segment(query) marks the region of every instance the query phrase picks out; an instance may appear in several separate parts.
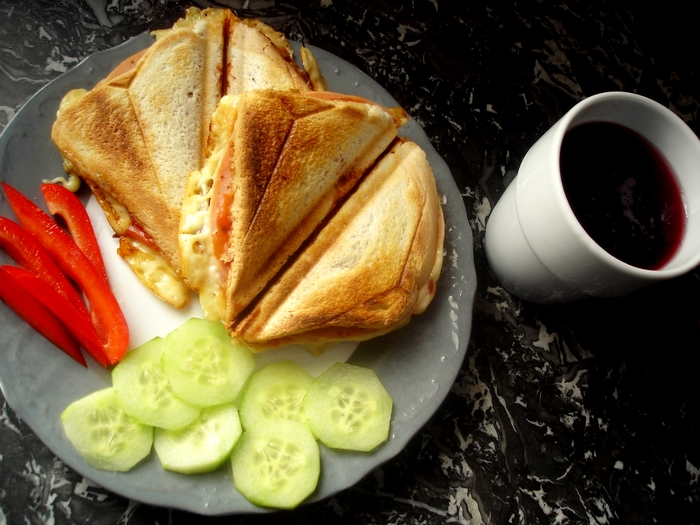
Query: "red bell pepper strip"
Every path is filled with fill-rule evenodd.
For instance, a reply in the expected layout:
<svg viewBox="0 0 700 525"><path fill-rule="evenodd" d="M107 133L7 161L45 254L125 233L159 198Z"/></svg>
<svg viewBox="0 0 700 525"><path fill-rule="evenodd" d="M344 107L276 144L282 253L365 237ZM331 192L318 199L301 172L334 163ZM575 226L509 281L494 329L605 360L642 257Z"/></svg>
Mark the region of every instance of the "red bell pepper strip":
<svg viewBox="0 0 700 525"><path fill-rule="evenodd" d="M5 183L1 183L10 204L22 225L35 236L51 255L63 272L77 283L87 297L93 322L102 343L110 365L118 363L128 350L129 342L129 332L127 323L119 305L109 286L102 278L99 272L90 262L77 245L70 237L52 218L16 189Z"/></svg>
<svg viewBox="0 0 700 525"><path fill-rule="evenodd" d="M0 247L19 265L31 271L36 275L54 287L86 320L90 319L87 308L81 297L75 288L68 280L50 255L38 241L28 232L18 224L5 217L0 216Z"/></svg>
<svg viewBox="0 0 700 525"><path fill-rule="evenodd" d="M70 190L59 184L44 183L40 187L50 213L61 217L65 223L74 241L100 273L105 281L108 282L107 274L104 263L90 219L86 210L79 198Z"/></svg>
<svg viewBox="0 0 700 525"><path fill-rule="evenodd" d="M75 339L58 319L42 304L28 292L7 272L0 267L0 296L7 304L11 308L33 328L82 365L88 367Z"/></svg>
<svg viewBox="0 0 700 525"><path fill-rule="evenodd" d="M36 299L41 303L59 319L78 342L90 355L104 367L108 366L108 360L96 331L89 318L85 318L62 296L49 284L25 268L14 266L0 266L8 274Z"/></svg>

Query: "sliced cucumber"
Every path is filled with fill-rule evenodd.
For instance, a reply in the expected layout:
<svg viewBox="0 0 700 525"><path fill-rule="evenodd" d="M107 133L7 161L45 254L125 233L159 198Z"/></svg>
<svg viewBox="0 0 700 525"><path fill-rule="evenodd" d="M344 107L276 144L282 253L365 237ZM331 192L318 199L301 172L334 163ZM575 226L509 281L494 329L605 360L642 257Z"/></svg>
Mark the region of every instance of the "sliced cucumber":
<svg viewBox="0 0 700 525"><path fill-rule="evenodd" d="M129 416L120 405L115 389L110 387L92 393L70 404L61 414L61 419L65 433L71 443L88 464L98 469L118 471L128 471L150 453L153 440L153 427L139 423Z"/></svg>
<svg viewBox="0 0 700 525"><path fill-rule="evenodd" d="M231 402L236 398L255 366L253 354L247 347L235 343L228 334L222 324L198 318L192 318L166 336L163 351L162 362L166 373L177 396L190 404L201 407L211 406Z"/></svg>
<svg viewBox="0 0 700 525"><path fill-rule="evenodd" d="M336 363L312 382L303 403L309 427L315 436L328 447L339 449L362 451L370 451L388 439L393 402L390 396L373 370L344 363Z"/></svg>
<svg viewBox="0 0 700 525"><path fill-rule="evenodd" d="M112 381L120 402L128 414L142 423L167 429L177 429L182 428L196 420L200 414L200 410L176 397L161 362L164 339L157 337L128 353L112 371Z"/></svg>
<svg viewBox="0 0 700 525"><path fill-rule="evenodd" d="M260 506L287 509L294 508L311 494L316 488L320 474L320 455L317 443L306 425L293 420L279 419L265 422L244 431L233 451L231 458L234 485L243 495L253 503Z"/></svg>
<svg viewBox="0 0 700 525"><path fill-rule="evenodd" d="M301 422L305 422L305 415L302 409L303 400L307 390L314 378L293 361L270 363L253 374L244 388L241 395L240 414L243 428L250 428L263 421L274 419L291 419Z"/></svg>
<svg viewBox="0 0 700 525"><path fill-rule="evenodd" d="M242 432L238 411L232 403L203 408L200 417L196 421L184 428L176 430L155 429L154 446L158 457L164 469L187 474L191 474L207 472L214 470L226 461Z"/></svg>

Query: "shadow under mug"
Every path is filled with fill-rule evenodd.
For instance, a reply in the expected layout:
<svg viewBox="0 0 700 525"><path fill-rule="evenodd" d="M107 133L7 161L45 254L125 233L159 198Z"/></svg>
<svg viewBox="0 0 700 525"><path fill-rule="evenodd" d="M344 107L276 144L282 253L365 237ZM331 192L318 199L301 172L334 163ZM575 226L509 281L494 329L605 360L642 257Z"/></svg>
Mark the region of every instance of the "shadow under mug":
<svg viewBox="0 0 700 525"><path fill-rule="evenodd" d="M596 95L579 102L537 141L524 157L516 177L508 187L490 215L485 234L486 255L492 271L505 288L522 299L543 304L561 303L590 296L605 297L621 296L654 282L678 276L691 270L700 264L700 140L682 120L667 108L642 96L620 92L611 92ZM587 122L603 122L617 124L633 130L653 144L667 160L675 175L684 201L686 216L685 230L675 255L660 269L652 270L632 266L612 256L589 236L577 219L566 197L560 171L560 153L564 135L572 128Z"/></svg>

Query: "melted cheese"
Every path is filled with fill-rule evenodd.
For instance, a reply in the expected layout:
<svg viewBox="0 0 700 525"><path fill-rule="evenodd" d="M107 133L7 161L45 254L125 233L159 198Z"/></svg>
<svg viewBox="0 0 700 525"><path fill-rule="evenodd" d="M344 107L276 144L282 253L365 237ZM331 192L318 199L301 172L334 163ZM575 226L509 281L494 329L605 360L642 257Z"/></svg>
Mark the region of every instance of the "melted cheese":
<svg viewBox="0 0 700 525"><path fill-rule="evenodd" d="M182 208L179 238L183 277L192 289L199 293L200 301L205 317L210 320L224 320L227 306L225 291L226 281L226 267L217 257L215 251L211 207L215 195L217 171L235 120L238 97L227 95L222 98L212 118L207 161L201 170L193 171L189 176Z"/></svg>
<svg viewBox="0 0 700 525"><path fill-rule="evenodd" d="M86 96L88 92L86 89L81 88L77 88L71 90L67 92L61 100L57 112L57 117L59 117L63 111Z"/></svg>
<svg viewBox="0 0 700 525"><path fill-rule="evenodd" d="M236 108L239 97L234 95L225 95L220 100L215 111L212 116L209 138L207 148L206 157L208 158L215 152L219 150L224 146L231 135L237 114Z"/></svg>
<svg viewBox="0 0 700 525"><path fill-rule="evenodd" d="M80 187L81 183L81 179L74 173L70 171L66 170L68 177L56 177L53 179L42 179L43 183L55 184L59 184L63 186L70 191L74 193L78 191Z"/></svg>
<svg viewBox="0 0 700 525"><path fill-rule="evenodd" d="M308 48L302 46L301 51L302 65L306 72L315 91L328 91L328 86L314 55Z"/></svg>
<svg viewBox="0 0 700 525"><path fill-rule="evenodd" d="M103 210L108 221L113 230L118 236L125 235L128 231L132 224L131 216L127 208L119 203L118 201L106 192L102 190L100 186L89 180L86 180L87 184L89 185L93 195Z"/></svg>
<svg viewBox="0 0 700 525"><path fill-rule="evenodd" d="M131 237L121 237L118 252L121 257L127 262L138 279L158 297L178 308L185 306L189 299L189 289L160 254L142 242Z"/></svg>
<svg viewBox="0 0 700 525"><path fill-rule="evenodd" d="M205 317L210 320L220 320L225 317L226 305L225 289L226 269L214 254L210 216L210 206L215 191L214 182L216 171L221 155L220 147L208 160L202 169L191 173L189 177L182 209L179 238L183 276L191 288L200 294L200 300Z"/></svg>

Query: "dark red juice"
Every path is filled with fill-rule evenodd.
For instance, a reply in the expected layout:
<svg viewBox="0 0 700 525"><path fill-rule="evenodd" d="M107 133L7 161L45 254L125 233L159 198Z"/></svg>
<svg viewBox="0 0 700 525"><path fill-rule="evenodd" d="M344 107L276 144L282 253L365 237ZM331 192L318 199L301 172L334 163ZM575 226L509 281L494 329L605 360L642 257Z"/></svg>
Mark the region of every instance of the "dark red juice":
<svg viewBox="0 0 700 525"><path fill-rule="evenodd" d="M680 189L671 167L655 146L635 132L623 126L602 122L591 122L577 126L566 133L561 147L560 166L563 186L570 205L577 219L592 239L613 256L631 265L646 269L658 269L667 263L678 249L685 227L685 209Z"/></svg>

